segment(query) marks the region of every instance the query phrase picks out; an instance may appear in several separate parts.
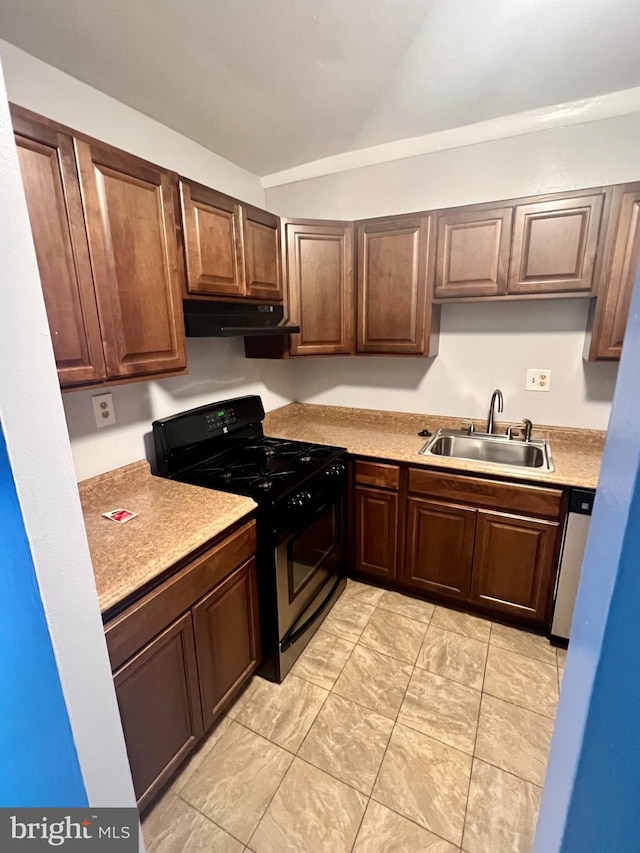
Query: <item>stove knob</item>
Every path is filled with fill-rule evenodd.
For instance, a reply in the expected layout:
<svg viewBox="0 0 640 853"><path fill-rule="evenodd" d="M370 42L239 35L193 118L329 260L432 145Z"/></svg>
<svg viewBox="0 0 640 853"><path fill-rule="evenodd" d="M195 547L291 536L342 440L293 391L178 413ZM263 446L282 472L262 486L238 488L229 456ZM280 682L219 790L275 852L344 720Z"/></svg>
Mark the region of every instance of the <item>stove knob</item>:
<svg viewBox="0 0 640 853"><path fill-rule="evenodd" d="M298 493L288 500L287 509L292 512L296 512L302 510L308 503L311 499L311 493L303 491Z"/></svg>

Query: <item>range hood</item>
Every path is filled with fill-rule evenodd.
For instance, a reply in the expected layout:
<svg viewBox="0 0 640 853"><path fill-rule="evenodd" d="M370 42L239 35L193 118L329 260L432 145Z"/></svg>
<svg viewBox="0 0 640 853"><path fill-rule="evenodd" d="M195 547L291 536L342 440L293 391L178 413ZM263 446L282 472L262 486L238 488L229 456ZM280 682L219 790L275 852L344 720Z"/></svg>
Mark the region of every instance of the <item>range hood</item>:
<svg viewBox="0 0 640 853"><path fill-rule="evenodd" d="M205 300L187 300L183 303L186 337L219 337L280 335L300 332L300 327L291 323L285 318L283 305L274 304L241 302L220 302Z"/></svg>

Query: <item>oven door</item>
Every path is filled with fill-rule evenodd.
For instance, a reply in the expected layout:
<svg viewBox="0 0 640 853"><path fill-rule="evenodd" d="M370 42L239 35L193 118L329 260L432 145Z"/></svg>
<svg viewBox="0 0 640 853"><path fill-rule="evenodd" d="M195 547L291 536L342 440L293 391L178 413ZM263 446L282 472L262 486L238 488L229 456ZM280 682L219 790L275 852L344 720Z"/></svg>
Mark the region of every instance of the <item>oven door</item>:
<svg viewBox="0 0 640 853"><path fill-rule="evenodd" d="M310 507L300 514L295 529L284 536L276 551L279 638L282 646L290 645L288 635L297 634L301 623L307 624L319 617L322 607L337 579L344 571L345 488L341 486L335 490L316 496Z"/></svg>

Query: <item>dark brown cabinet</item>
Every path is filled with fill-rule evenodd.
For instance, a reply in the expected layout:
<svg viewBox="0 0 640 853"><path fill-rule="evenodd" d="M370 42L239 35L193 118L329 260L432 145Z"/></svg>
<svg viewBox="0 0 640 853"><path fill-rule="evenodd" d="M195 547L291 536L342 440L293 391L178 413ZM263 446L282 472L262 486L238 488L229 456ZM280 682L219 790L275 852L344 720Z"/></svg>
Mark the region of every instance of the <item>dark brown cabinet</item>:
<svg viewBox="0 0 640 853"><path fill-rule="evenodd" d="M356 550L355 569L360 572L381 577L394 578L396 573L398 522L398 510L399 498L397 493L358 485L355 488L355 540Z"/></svg>
<svg viewBox="0 0 640 853"><path fill-rule="evenodd" d="M188 294L236 297L242 296L244 291L241 237L241 213L239 204L233 199L201 185L180 180L180 193L183 227L186 270L186 285Z"/></svg>
<svg viewBox="0 0 640 853"><path fill-rule="evenodd" d="M60 384L66 386L98 382L106 377L101 334L72 138L14 108L13 121L21 172Z"/></svg>
<svg viewBox="0 0 640 853"><path fill-rule="evenodd" d="M105 633L136 795L140 808L144 808L255 671L260 661L259 621L255 555L256 544L255 523L249 522L238 527L151 592L105 623Z"/></svg>
<svg viewBox="0 0 640 853"><path fill-rule="evenodd" d="M186 368L186 355L180 296L180 281L177 263L176 223L174 219L175 183L169 173L129 155L98 143L76 140L75 144L85 209L85 216L107 367L107 376L111 378L137 376L178 371Z"/></svg>
<svg viewBox="0 0 640 853"><path fill-rule="evenodd" d="M301 327L300 333L291 336L290 352L291 356L334 354L351 354L354 350L354 319L353 224L337 222L287 221L285 229L289 319Z"/></svg>
<svg viewBox="0 0 640 853"><path fill-rule="evenodd" d="M409 497L407 507L407 527L405 559L401 577L406 583L417 589L465 599L469 596L474 541L475 509L418 498Z"/></svg>
<svg viewBox="0 0 640 853"><path fill-rule="evenodd" d="M433 355L437 344L436 330L431 324L437 325L437 311L432 305L434 243L432 216L419 215L361 222L357 224L357 353Z"/></svg>
<svg viewBox="0 0 640 853"><path fill-rule="evenodd" d="M160 634L114 674L114 681L136 796L139 805L142 809L150 800L154 792L179 764L202 734L203 728L191 614L187 613Z"/></svg>
<svg viewBox="0 0 640 853"><path fill-rule="evenodd" d="M611 218L606 240L605 253L602 269L602 278L592 321L592 332L587 344L587 358L592 361L599 360L616 360L620 359L632 293L640 255L640 183L616 186L613 196Z"/></svg>
<svg viewBox="0 0 640 853"><path fill-rule="evenodd" d="M604 192L525 204L516 206L508 288L508 292L513 294L568 292L580 291L589 292L593 289L595 261L603 209Z"/></svg>
<svg viewBox="0 0 640 853"><path fill-rule="evenodd" d="M237 569L193 608L193 614L198 664L201 682L202 706L205 727L208 728L218 715L221 708L254 671L260 659L260 651L255 560L252 559Z"/></svg>
<svg viewBox="0 0 640 853"><path fill-rule="evenodd" d="M549 596L549 590L554 574L554 562L559 524L555 522L521 517L515 515L478 510L472 580L471 600L497 611L512 614L520 618L542 622L545 617Z"/></svg>
<svg viewBox="0 0 640 853"><path fill-rule="evenodd" d="M493 296L504 294L507 288L513 209L509 207L475 210L473 208L445 211L438 218L435 297L439 298Z"/></svg>
<svg viewBox="0 0 640 853"><path fill-rule="evenodd" d="M186 271L186 296L193 297L257 298L269 301L283 301L279 219L272 214L242 203L212 189L181 178L180 192Z"/></svg>

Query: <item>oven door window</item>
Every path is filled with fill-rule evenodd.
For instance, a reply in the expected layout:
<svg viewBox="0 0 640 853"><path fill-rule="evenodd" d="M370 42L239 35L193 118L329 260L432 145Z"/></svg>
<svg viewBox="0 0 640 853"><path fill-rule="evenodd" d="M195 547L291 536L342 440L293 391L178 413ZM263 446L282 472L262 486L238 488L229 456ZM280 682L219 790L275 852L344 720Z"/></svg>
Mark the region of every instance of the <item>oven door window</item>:
<svg viewBox="0 0 640 853"><path fill-rule="evenodd" d="M298 595L316 574L326 559L339 544L341 536L339 502L326 507L324 511L298 536L289 541L287 549L289 601L293 602Z"/></svg>

